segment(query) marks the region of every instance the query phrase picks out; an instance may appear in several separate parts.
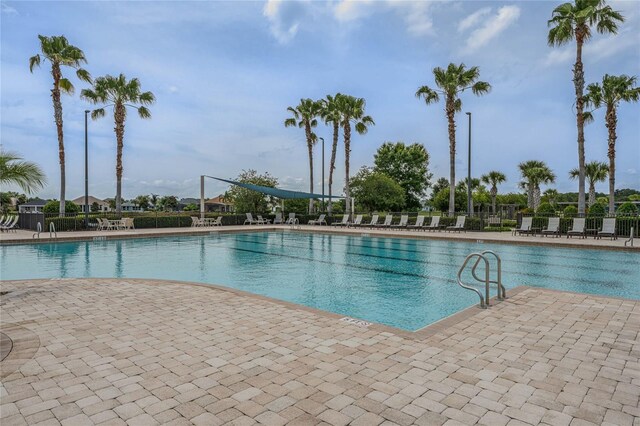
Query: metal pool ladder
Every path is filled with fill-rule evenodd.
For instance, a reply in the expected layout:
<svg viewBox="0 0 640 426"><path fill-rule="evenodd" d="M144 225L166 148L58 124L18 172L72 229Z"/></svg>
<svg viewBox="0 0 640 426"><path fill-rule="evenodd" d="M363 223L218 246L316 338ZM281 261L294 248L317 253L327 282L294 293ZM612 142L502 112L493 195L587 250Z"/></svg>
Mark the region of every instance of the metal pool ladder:
<svg viewBox="0 0 640 426"><path fill-rule="evenodd" d="M502 284L501 269L501 258L494 252L490 250L486 250L482 252L470 253L465 259L457 274L457 282L461 287L475 292L480 297L480 306L482 309L489 307L490 291L490 284L497 284L497 299L502 300L506 299L506 292L505 288ZM462 274L468 264L472 259L476 259L471 270L473 278L477 281L485 284L485 294L469 283L465 283L462 279ZM491 280L490 265L488 255L492 255L496 260L496 269L497 271L496 280ZM476 272L477 267L483 261L485 271L484 278L480 278Z"/></svg>

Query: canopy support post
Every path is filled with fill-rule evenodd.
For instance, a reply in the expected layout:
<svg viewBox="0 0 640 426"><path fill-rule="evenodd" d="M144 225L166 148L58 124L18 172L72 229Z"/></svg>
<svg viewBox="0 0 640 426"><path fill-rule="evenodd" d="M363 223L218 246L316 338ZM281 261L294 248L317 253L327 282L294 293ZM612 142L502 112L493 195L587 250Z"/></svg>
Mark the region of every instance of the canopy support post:
<svg viewBox="0 0 640 426"><path fill-rule="evenodd" d="M205 202L204 204L205 192L204 186L205 176L201 174L200 179L200 187L201 185L200 192L200 219L204 219L205 213Z"/></svg>

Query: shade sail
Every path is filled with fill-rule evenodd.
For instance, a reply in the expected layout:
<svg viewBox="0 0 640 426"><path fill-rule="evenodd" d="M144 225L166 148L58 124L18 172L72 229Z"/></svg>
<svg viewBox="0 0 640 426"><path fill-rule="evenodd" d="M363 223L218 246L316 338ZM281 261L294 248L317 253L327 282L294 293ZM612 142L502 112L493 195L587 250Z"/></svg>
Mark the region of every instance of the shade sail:
<svg viewBox="0 0 640 426"><path fill-rule="evenodd" d="M333 195L330 197L326 195L296 191L282 189L246 183L226 179L210 176L207 177L255 191L278 198L285 199L298 199L323 198L331 198L335 199L344 198L343 196L339 196Z"/></svg>

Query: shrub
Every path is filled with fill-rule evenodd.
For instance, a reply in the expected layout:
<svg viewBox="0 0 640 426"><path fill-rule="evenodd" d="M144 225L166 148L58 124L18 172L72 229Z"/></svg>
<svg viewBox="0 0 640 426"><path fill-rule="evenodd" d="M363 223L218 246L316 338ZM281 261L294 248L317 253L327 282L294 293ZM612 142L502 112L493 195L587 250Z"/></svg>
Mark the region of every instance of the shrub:
<svg viewBox="0 0 640 426"><path fill-rule="evenodd" d="M532 209L527 207L527 208L522 209L520 212L525 215L531 215L535 213L536 212Z"/></svg>
<svg viewBox="0 0 640 426"><path fill-rule="evenodd" d="M59 201L54 200L46 203L43 209L43 213L59 213L60 205ZM65 205L65 213L78 213L80 210L78 206L71 201L66 200Z"/></svg>
<svg viewBox="0 0 640 426"><path fill-rule="evenodd" d="M625 202L617 208L616 213L619 215L629 215L629 216L633 215L638 214L638 210L636 206L633 203L629 202Z"/></svg>
<svg viewBox="0 0 640 426"><path fill-rule="evenodd" d="M588 210L587 217L603 217L606 213L606 209L604 205L600 203L595 203L595 204L591 206Z"/></svg>
<svg viewBox="0 0 640 426"><path fill-rule="evenodd" d="M541 203L536 213L540 215L551 215L555 214L555 208L549 203Z"/></svg>
<svg viewBox="0 0 640 426"><path fill-rule="evenodd" d="M490 231L497 232L507 232L512 230L510 229L512 228L503 226L501 227L496 226L492 226L490 227L486 227L485 226L484 231L492 232Z"/></svg>
<svg viewBox="0 0 640 426"><path fill-rule="evenodd" d="M566 207L565 208L563 212L565 218L573 218L577 216L578 212L577 208L575 206L571 205L570 205Z"/></svg>

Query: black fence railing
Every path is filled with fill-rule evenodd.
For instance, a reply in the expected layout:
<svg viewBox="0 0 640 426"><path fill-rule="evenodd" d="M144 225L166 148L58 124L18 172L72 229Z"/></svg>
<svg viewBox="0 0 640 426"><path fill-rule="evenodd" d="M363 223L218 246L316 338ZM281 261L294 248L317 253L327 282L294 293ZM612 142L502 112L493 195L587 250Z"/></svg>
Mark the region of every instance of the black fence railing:
<svg viewBox="0 0 640 426"><path fill-rule="evenodd" d="M527 214L519 213L517 220L517 226L520 226L523 217L533 217L532 222L532 228L536 228L541 229L546 227L550 217L560 217L560 233L565 235L568 230L572 228L574 218L585 218L585 228L588 234L596 234L602 227L604 218L615 218L616 222L615 231L618 236L630 236L632 228L634 237L639 237L640 216L636 214L623 214L587 215L579 215L565 216L564 214L550 213L545 213Z"/></svg>

